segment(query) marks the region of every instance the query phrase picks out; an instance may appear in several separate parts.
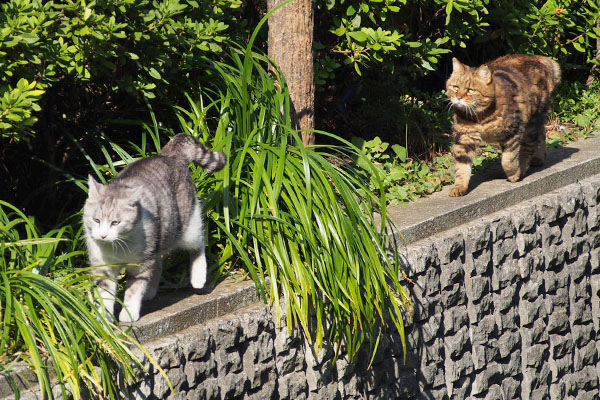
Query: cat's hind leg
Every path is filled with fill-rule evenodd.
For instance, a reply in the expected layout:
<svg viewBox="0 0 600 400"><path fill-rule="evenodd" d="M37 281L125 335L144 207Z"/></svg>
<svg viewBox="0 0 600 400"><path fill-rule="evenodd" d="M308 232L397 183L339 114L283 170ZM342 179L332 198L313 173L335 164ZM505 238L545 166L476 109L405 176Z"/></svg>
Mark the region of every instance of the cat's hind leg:
<svg viewBox="0 0 600 400"><path fill-rule="evenodd" d="M127 285L123 299L124 306L119 315L119 321L124 322L132 322L137 321L140 317L142 301L154 298L157 292L162 270L162 263L159 255L153 260L145 262L141 265L129 265L127 268L128 272Z"/></svg>
<svg viewBox="0 0 600 400"><path fill-rule="evenodd" d="M543 119L537 126L535 130L535 137L534 150L533 155L531 159L530 164L532 166L538 167L543 165L545 160L546 152L546 131Z"/></svg>
<svg viewBox="0 0 600 400"><path fill-rule="evenodd" d="M509 182L516 182L523 178L529 167L529 162L532 155L525 152L519 139L519 135L515 135L506 142L501 145L502 149L501 164Z"/></svg>
<svg viewBox="0 0 600 400"><path fill-rule="evenodd" d="M204 287L207 277L207 263L205 251L204 226L202 216L202 209L200 201L196 200L193 211L185 231L184 231L180 245L183 248L189 250L190 260L190 279L192 287L196 289L200 289Z"/></svg>

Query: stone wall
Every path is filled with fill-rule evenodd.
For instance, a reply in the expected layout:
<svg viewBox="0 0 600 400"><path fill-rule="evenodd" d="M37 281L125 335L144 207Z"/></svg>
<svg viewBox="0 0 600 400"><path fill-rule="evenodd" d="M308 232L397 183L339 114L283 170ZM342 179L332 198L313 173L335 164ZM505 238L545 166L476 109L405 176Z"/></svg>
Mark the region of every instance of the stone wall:
<svg viewBox="0 0 600 400"><path fill-rule="evenodd" d="M332 365L330 349L321 351L315 356L301 337L277 326L271 308L258 304L145 345L157 359L170 378L175 390L171 393L163 378L151 366L135 389L135 398L247 399L351 399L355 398L412 399L600 399L600 298L600 218L599 208L600 177L596 176L410 245L402 251L407 262L407 272L415 284L407 283L415 302L414 323L407 327L409 354L405 365L398 335L386 335L371 369L366 369L367 357L361 354L353 364L342 358Z"/></svg>
<svg viewBox="0 0 600 400"><path fill-rule="evenodd" d="M411 335L411 347L417 354L417 378L423 398L542 399L599 399L600 309L599 297L600 281L599 179L596 177L522 203L409 247L407 257L414 280L415 322Z"/></svg>
<svg viewBox="0 0 600 400"><path fill-rule="evenodd" d="M286 399L330 399L341 398L350 399L375 398L390 399L400 395L411 399L417 392L414 369L404 366L400 340L397 335L390 335L385 340L389 352L381 352L373 367L367 370L368 355L360 354L354 363L349 363L342 357L334 365L332 349L322 349L315 355L298 331L289 336L287 328L276 326L273 308L258 304L221 318L215 319L202 326L193 327L174 335L149 343L145 347L160 364L167 374L174 388L172 394L165 380L154 367L149 366L148 374L140 374L140 383L136 386L132 397L140 399Z"/></svg>

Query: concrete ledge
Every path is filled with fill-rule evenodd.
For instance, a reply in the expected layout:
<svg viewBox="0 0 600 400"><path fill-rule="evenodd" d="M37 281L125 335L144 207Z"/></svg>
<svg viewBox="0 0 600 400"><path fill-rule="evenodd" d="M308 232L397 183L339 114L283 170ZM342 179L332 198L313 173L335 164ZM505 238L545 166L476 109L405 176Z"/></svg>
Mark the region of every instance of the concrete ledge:
<svg viewBox="0 0 600 400"><path fill-rule="evenodd" d="M389 207L388 214L394 225L393 231L406 245L437 233L444 231L518 203L560 188L600 173L600 137L582 139L560 148L548 150L545 166L531 169L522 181L515 183L507 181L499 163L484 173L474 175L471 180L469 193L462 197L449 197L450 186L445 187L441 192L434 193L429 197L409 204Z"/></svg>
<svg viewBox="0 0 600 400"><path fill-rule="evenodd" d="M200 325L207 321L227 314L260 301L258 293L253 281L249 280L240 281L232 278L228 278L203 294L190 288L182 289L169 293L159 293L154 300L144 303L142 309L142 318L133 324L130 334L143 344L168 335L173 334L195 325Z"/></svg>

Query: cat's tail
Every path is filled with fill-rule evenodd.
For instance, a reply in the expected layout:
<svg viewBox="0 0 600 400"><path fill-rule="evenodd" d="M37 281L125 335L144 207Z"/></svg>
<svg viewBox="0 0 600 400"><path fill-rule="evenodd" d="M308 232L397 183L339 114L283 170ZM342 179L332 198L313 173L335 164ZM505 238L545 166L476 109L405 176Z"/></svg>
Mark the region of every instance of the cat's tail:
<svg viewBox="0 0 600 400"><path fill-rule="evenodd" d="M209 172L214 172L223 168L227 160L226 155L222 152L214 152L192 137L183 133L179 133L172 138L161 150L160 155L185 161L187 163L194 162Z"/></svg>
<svg viewBox="0 0 600 400"><path fill-rule="evenodd" d="M556 61L549 58L547 58L548 63L550 64L549 67L551 76L551 80L553 85L551 89L551 93L552 92L557 88L561 81L561 76L562 74L560 65Z"/></svg>

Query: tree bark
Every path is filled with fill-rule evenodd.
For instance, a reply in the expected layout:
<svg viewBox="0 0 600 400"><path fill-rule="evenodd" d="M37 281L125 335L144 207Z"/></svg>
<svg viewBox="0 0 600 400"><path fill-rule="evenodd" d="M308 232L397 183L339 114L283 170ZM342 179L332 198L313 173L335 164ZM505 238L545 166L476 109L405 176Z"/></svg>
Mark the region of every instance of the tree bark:
<svg viewBox="0 0 600 400"><path fill-rule="evenodd" d="M287 82L291 100L291 115L293 128L302 130L302 140L305 145L314 144L314 89L313 42L314 15L313 0L293 0L292 2L275 11L268 21L269 30L268 35L268 52L269 56L281 70ZM270 10L285 0L267 0L267 7Z"/></svg>
<svg viewBox="0 0 600 400"><path fill-rule="evenodd" d="M588 88L591 87L592 84L595 78L596 72L598 65L594 64L591 69L589 75L587 79L586 84ZM595 57L600 63L600 38L599 36L596 40L596 53ZM599 17L596 22L596 26L599 30L600 28L600 17Z"/></svg>

